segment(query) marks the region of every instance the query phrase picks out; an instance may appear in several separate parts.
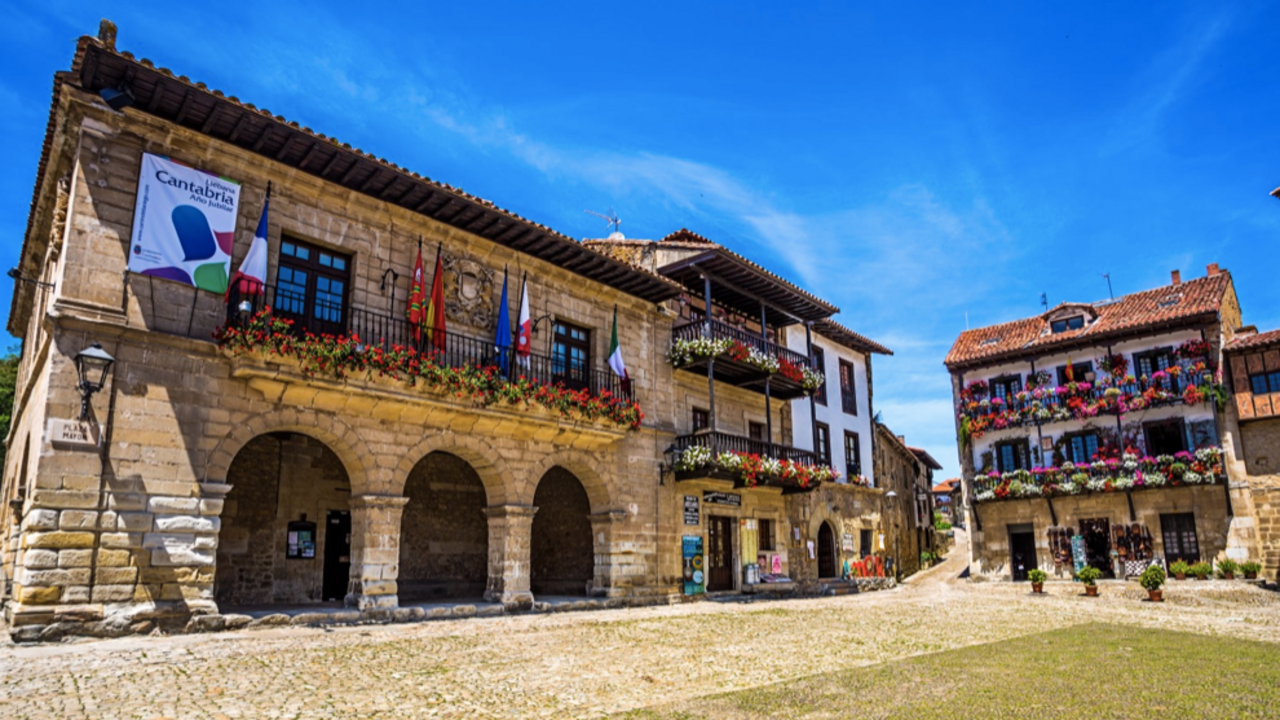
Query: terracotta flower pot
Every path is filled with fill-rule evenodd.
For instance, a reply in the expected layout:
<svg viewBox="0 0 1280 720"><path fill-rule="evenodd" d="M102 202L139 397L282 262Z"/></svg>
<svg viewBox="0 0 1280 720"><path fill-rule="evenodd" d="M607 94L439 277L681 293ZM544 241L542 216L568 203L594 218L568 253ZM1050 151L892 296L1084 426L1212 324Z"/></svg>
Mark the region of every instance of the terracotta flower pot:
<svg viewBox="0 0 1280 720"><path fill-rule="evenodd" d="M1185 573L1177 573L1176 575L1175 573L1175 578L1180 581L1187 579Z"/></svg>
<svg viewBox="0 0 1280 720"><path fill-rule="evenodd" d="M1098 587L1095 585L1085 585L1085 591L1087 596L1092 597L1096 597L1098 594Z"/></svg>
<svg viewBox="0 0 1280 720"><path fill-rule="evenodd" d="M1033 592L1038 594L1043 592L1043 583L1032 583Z"/></svg>
<svg viewBox="0 0 1280 720"><path fill-rule="evenodd" d="M1232 572L1227 572L1223 573L1223 579L1228 580L1233 580L1234 578L1234 573Z"/></svg>
<svg viewBox="0 0 1280 720"><path fill-rule="evenodd" d="M1156 589L1154 590L1148 590L1150 602L1163 602L1162 589Z"/></svg>
<svg viewBox="0 0 1280 720"><path fill-rule="evenodd" d="M1257 576L1257 572L1245 572L1245 580L1254 580Z"/></svg>

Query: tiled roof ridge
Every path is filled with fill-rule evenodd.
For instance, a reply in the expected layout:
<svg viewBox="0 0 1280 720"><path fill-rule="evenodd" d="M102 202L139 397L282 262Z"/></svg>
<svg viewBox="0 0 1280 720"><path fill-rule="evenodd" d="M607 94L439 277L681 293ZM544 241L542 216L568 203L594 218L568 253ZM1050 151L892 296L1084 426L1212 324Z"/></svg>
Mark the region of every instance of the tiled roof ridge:
<svg viewBox="0 0 1280 720"><path fill-rule="evenodd" d="M1231 281L1230 271L1222 268L1214 274L1126 294L1114 299L1090 304L1097 311L1097 319L1085 328L1047 337L1047 316L1054 311L962 331L944 360L946 366L963 365L979 360L992 361L1029 350L1048 350L1056 345L1119 333L1191 318L1217 310ZM1141 318L1164 309L1157 307L1160 299L1176 295L1180 299L1190 297L1191 303L1179 303L1177 308L1159 317ZM1146 306L1153 302L1157 304L1156 310ZM1139 316L1137 320L1127 319L1129 315Z"/></svg>
<svg viewBox="0 0 1280 720"><path fill-rule="evenodd" d="M1224 349L1230 351L1252 348L1259 348L1276 344L1280 344L1280 329L1276 329L1268 331L1251 333L1247 335L1238 335L1229 342Z"/></svg>

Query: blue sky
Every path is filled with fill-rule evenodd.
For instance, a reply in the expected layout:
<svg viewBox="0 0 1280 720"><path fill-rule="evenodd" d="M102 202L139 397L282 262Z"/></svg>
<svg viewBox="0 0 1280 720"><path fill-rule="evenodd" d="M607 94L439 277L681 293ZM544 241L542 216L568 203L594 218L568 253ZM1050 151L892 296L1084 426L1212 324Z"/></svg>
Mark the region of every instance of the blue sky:
<svg viewBox="0 0 1280 720"><path fill-rule="evenodd" d="M118 22L120 48L577 237L601 237L605 228L582 210L615 208L629 237L655 238L686 226L771 267L842 307L842 322L892 347L896 356L875 359L875 407L892 428L940 459L949 477L958 467L944 354L967 321L974 327L1035 314L1043 291L1052 303L1106 298L1106 271L1120 294L1164 284L1173 268L1197 278L1212 261L1232 271L1248 323L1280 328L1280 284L1274 282L1280 227L1280 201L1267 194L1280 183L1280 76L1274 70L1280 2L1141 4L937 4L906 9L895 3L691 3L669 4L423 3L413 10L319 2L301 5L220 3L49 3L40 8L8 6L0 34L11 68L0 80L9 161L0 172L0 235L9 264L16 264L47 112L53 71L68 68L76 36L94 32L103 15ZM0 305L7 310L11 281L2 279Z"/></svg>

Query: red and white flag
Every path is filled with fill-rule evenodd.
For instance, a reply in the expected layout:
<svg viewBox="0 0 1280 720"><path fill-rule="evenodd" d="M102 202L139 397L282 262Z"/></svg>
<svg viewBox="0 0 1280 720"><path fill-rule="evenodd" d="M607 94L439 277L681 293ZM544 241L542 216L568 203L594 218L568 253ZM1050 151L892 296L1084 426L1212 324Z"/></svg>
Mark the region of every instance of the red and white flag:
<svg viewBox="0 0 1280 720"><path fill-rule="evenodd" d="M532 349L532 326L527 289L527 275L522 282L521 297L518 316L516 351L517 360L521 366L528 367L530 363L530 357Z"/></svg>

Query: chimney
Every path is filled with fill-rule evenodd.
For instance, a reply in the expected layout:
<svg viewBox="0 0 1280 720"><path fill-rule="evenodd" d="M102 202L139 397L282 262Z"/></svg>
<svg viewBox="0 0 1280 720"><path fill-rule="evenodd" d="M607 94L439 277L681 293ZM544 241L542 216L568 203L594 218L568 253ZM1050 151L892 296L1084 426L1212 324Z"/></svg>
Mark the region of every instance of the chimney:
<svg viewBox="0 0 1280 720"><path fill-rule="evenodd" d="M1207 265L1207 276L1212 277L1219 275L1220 271L1219 264L1215 262Z"/></svg>
<svg viewBox="0 0 1280 720"><path fill-rule="evenodd" d="M1177 285L1181 283L1180 270L1173 270L1171 273L1171 280L1173 285Z"/></svg>
<svg viewBox="0 0 1280 720"><path fill-rule="evenodd" d="M897 438L900 442L901 443L905 446L905 436L903 435L898 435Z"/></svg>

